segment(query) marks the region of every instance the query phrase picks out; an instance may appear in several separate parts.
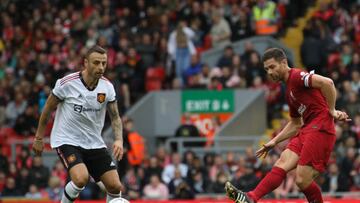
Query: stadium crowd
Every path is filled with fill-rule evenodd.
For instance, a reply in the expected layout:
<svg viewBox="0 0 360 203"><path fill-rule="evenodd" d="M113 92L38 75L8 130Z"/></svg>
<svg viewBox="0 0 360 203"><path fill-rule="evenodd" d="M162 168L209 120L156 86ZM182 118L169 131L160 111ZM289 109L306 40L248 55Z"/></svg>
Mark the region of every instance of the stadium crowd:
<svg viewBox="0 0 360 203"><path fill-rule="evenodd" d="M256 9L272 8L273 0L244 1L230 0L197 1L187 0L129 1L99 0L29 1L25 4L21 1L9 1L1 3L0 46L0 133L1 138L0 159L0 197L23 196L30 198L49 198L58 201L68 177L66 171L58 160L52 168L45 167L41 157L32 157L27 146L20 148L15 161L9 159L8 142L13 137L31 137L36 130L39 113L57 78L81 69L82 58L88 47L97 44L108 49L108 67L106 75L116 87L120 109L122 114L146 92L159 87L151 83L149 75L154 70L159 70L160 89L197 88L219 90L229 88L265 89L269 111L268 118L270 128L272 119L283 119L281 111L286 111L282 97L284 90L281 85L270 82L263 71L259 53L255 51L251 43L247 43L245 52L241 55L235 53L230 42L263 33L256 28ZM360 190L360 161L358 140L360 136L360 46L360 5L354 0L333 1L322 4L320 8L308 22L303 34L304 40L301 50L301 56L305 67L332 78L338 88L338 106L348 112L353 122L337 124L337 141L327 173L318 179L323 191L335 192ZM245 154L210 154L204 157L197 157L192 151L181 155L159 147L156 153L148 157L140 166L128 168L122 176L125 194L132 199L139 198L159 199L176 198L193 198L196 194L209 193L223 193L226 179L232 179L236 186L246 191L252 189L271 167L283 146L279 146L264 160L255 159L254 149L248 148ZM289 26L296 26L296 18L303 15L310 1L277 0L271 25L275 25L278 32L269 34L277 37ZM215 68L199 62L199 53L212 47L224 47L224 54ZM282 197L292 193L298 194L293 177L290 173L283 185L274 192L273 197ZM96 199L104 197L96 183L90 183L81 194L80 199Z"/></svg>

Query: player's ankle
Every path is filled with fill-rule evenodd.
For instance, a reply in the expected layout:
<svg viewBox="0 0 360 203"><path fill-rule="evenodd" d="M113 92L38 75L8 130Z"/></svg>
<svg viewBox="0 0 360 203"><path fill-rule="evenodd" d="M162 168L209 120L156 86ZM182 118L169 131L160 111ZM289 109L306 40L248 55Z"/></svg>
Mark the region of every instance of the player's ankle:
<svg viewBox="0 0 360 203"><path fill-rule="evenodd" d="M254 203L256 203L258 199L254 193L255 192L250 191L252 192L247 192L246 194L250 200Z"/></svg>

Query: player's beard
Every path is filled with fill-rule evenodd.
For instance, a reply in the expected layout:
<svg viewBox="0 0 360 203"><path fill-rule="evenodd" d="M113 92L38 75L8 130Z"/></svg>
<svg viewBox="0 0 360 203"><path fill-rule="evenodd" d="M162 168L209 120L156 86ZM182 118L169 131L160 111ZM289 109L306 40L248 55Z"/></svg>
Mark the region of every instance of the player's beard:
<svg viewBox="0 0 360 203"><path fill-rule="evenodd" d="M270 75L270 79L274 82L279 82L279 77L276 75Z"/></svg>

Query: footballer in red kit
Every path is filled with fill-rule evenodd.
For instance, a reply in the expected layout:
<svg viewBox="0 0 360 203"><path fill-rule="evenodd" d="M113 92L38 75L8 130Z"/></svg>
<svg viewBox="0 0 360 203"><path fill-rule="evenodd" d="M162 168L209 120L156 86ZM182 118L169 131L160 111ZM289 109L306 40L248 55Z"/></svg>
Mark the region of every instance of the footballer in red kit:
<svg viewBox="0 0 360 203"><path fill-rule="evenodd" d="M312 88L312 72L308 73L300 69L292 68L289 72L289 78L287 82L286 99L289 106L291 117L302 117L303 124L296 136L291 138L290 142L287 147L289 149L297 154L300 158L298 162L299 165L312 165L317 171L322 172L324 171L331 152L336 140L335 135L335 130L334 119L329 112L327 103L325 97L322 95L320 89Z"/></svg>
<svg viewBox="0 0 360 203"><path fill-rule="evenodd" d="M276 82L284 82L286 85L286 98L290 112L290 120L282 130L271 140L260 148L256 153L257 157L266 156L269 151L277 144L285 140L290 139L286 149L283 151L271 170L260 182L255 189L249 192L244 192L233 186L230 182L226 182L225 187L226 193L228 197L238 203L252 203L256 202L264 196L279 187L286 177L287 172L296 169L296 183L307 199L311 203L323 203L320 187L313 181L317 176L325 170L327 163L336 140L334 120L343 121L350 121L346 112L343 112L335 109L336 93L335 87L331 79L314 73L295 68L290 68L287 62L287 58L283 50L276 48L271 48L265 51L262 60L264 65L264 69L272 80Z"/></svg>

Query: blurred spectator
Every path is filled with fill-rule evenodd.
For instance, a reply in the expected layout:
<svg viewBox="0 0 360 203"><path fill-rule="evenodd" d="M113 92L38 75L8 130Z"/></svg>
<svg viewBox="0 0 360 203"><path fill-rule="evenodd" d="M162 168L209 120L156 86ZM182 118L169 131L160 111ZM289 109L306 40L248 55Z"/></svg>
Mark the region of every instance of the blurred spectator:
<svg viewBox="0 0 360 203"><path fill-rule="evenodd" d="M192 151L190 150L188 150L184 152L183 157L183 163L187 165L189 168L192 165L195 159L196 158L197 158L195 153Z"/></svg>
<svg viewBox="0 0 360 203"><path fill-rule="evenodd" d="M149 165L146 169L145 167L145 178L144 182L147 184L148 184L152 175L156 175L160 178L163 170L161 166L159 165L159 161L156 156L151 156L149 161Z"/></svg>
<svg viewBox="0 0 360 203"><path fill-rule="evenodd" d="M303 41L301 47L301 55L302 63L303 61L305 67L307 67L308 71L314 70L318 74L323 74L322 69L322 68L324 64L323 62L325 57L323 44L320 39L319 39L315 36L314 35L312 29L314 29L313 20L312 22L311 20L307 22L306 26L303 31L304 40Z"/></svg>
<svg viewBox="0 0 360 203"><path fill-rule="evenodd" d="M227 152L226 155L225 163L229 169L231 175L235 173L238 169L238 165L239 166L237 158L235 153L231 151L229 152Z"/></svg>
<svg viewBox="0 0 360 203"><path fill-rule="evenodd" d="M251 52L250 56L249 54L249 59L246 65L247 68L245 74L247 75L245 75L247 83L247 87L251 87L251 86L253 83L253 81L256 76L260 76L263 81L264 81L265 77L265 73L263 70L263 66L261 63L259 54L256 52Z"/></svg>
<svg viewBox="0 0 360 203"><path fill-rule="evenodd" d="M179 154L175 152L175 153L172 154L171 160L171 164L166 165L162 173L162 180L165 184L169 184L170 182L174 177L175 171L178 170L179 170L182 177L186 177L188 170L188 166L185 164L181 163L181 158L180 154Z"/></svg>
<svg viewBox="0 0 360 203"><path fill-rule="evenodd" d="M231 66L232 62L232 59L235 54L233 49L232 46L229 45L224 48L224 56L223 54L219 60L218 59L217 66L221 68L222 68L226 66L227 67Z"/></svg>
<svg viewBox="0 0 360 203"><path fill-rule="evenodd" d="M212 183L210 187L210 192L215 193L223 193L225 192L224 187L226 180L227 182L229 178L227 177L226 173L222 172L219 172L216 177L215 181L213 182Z"/></svg>
<svg viewBox="0 0 360 203"><path fill-rule="evenodd" d="M132 97L131 101L135 101L140 98L140 96L144 93L144 89L145 85L144 84L144 78L146 70L146 67L144 67L143 62L141 57L137 52L135 48L131 47L130 49L129 47L128 54L126 60L127 65L129 69L133 71L133 74L130 81L130 92L132 92L131 97Z"/></svg>
<svg viewBox="0 0 360 203"><path fill-rule="evenodd" d="M19 115L20 115L25 112L27 105L27 101L24 97L23 93L19 91L15 93L15 97L14 101L9 102L7 106L6 107L6 114L7 124L11 127L13 127Z"/></svg>
<svg viewBox="0 0 360 203"><path fill-rule="evenodd" d="M155 56L156 48L154 44L152 44L151 34L145 33L142 36L141 43L140 43L135 47L137 51L141 56L143 63L145 69L147 69L155 64Z"/></svg>
<svg viewBox="0 0 360 203"><path fill-rule="evenodd" d="M258 184L259 180L256 176L254 172L253 164L249 163L248 163L246 164L245 165L245 169L244 173L239 179L235 180L235 183L234 183L237 187L243 191L249 191L253 190L256 186Z"/></svg>
<svg viewBox="0 0 360 203"><path fill-rule="evenodd" d="M227 174L229 174L229 169L226 164L225 164L222 156L220 155L215 155L214 161L213 165L209 168L209 176L211 181L215 182L215 181L219 179L218 174L222 173Z"/></svg>
<svg viewBox="0 0 360 203"><path fill-rule="evenodd" d="M2 171L0 171L0 194L1 194L5 186L6 182L6 174Z"/></svg>
<svg viewBox="0 0 360 203"><path fill-rule="evenodd" d="M30 169L30 183L33 184L34 184L39 187L38 188L42 189L47 187L49 176L50 175L49 170L46 166L43 165L43 161L41 157L39 156L35 156L33 160L33 164L31 168Z"/></svg>
<svg viewBox="0 0 360 203"><path fill-rule="evenodd" d="M185 137L183 138L190 137L200 137L200 134L198 129L194 124L191 119L191 114L187 113L185 113L184 116L184 120L182 124L177 128L175 133L175 137ZM196 142L194 143L185 143L184 146L203 146L203 143ZM173 148L173 149L178 150L175 145Z"/></svg>
<svg viewBox="0 0 360 203"><path fill-rule="evenodd" d="M204 174L204 173L199 170L197 170L190 174L192 175L191 180L192 183L190 184L192 187L192 192L193 190L196 194L207 193L209 192L209 186L210 184L207 177Z"/></svg>
<svg viewBox="0 0 360 203"><path fill-rule="evenodd" d="M61 186L65 186L67 181L68 176L67 171L64 166L59 159L55 163L53 168L51 172L51 176L59 178L60 184ZM52 181L53 183L56 182L55 179L51 180L49 180L49 184Z"/></svg>
<svg viewBox="0 0 360 203"><path fill-rule="evenodd" d="M237 41L251 36L252 35L252 31L250 19L246 9L240 8L239 4L235 3L234 2L231 6L231 15L227 16L227 21L229 22L232 34L231 40L233 41Z"/></svg>
<svg viewBox="0 0 360 203"><path fill-rule="evenodd" d="M32 199L41 199L42 197L41 192L40 194L39 190L36 185L32 184L29 187L29 193L28 191L25 195L25 198Z"/></svg>
<svg viewBox="0 0 360 203"><path fill-rule="evenodd" d="M187 185L186 180L184 177L183 178L179 169L175 169L174 173L173 177L174 176L171 180L168 185L169 192L171 195L175 195L176 190L179 185L184 182L185 182L185 185L186 183Z"/></svg>
<svg viewBox="0 0 360 203"><path fill-rule="evenodd" d="M18 178L18 168L17 168L15 163L14 162L10 162L9 166L9 170L8 177L13 177L15 180L17 176Z"/></svg>
<svg viewBox="0 0 360 203"><path fill-rule="evenodd" d="M146 199L163 200L164 200L168 199L169 193L168 189L165 184L161 183L159 177L156 175L154 175L150 177L150 183L145 186L143 191L145 200Z"/></svg>
<svg viewBox="0 0 360 203"><path fill-rule="evenodd" d="M351 127L351 131L356 134L358 140L359 138L360 140L360 113L358 112L353 118L354 123Z"/></svg>
<svg viewBox="0 0 360 203"><path fill-rule="evenodd" d="M14 128L16 132L17 133L25 136L34 135L36 131L38 116L37 118L36 113L34 107L35 106L27 106L25 110L25 112L18 116L15 123Z"/></svg>
<svg viewBox="0 0 360 203"><path fill-rule="evenodd" d="M163 168L168 165L169 165L171 161L171 157L170 156L166 150L164 146L158 146L156 153L156 155L155 155L157 158L159 162L160 167Z"/></svg>
<svg viewBox="0 0 360 203"><path fill-rule="evenodd" d="M49 199L53 201L60 201L62 197L64 191L62 183L60 178L56 176L51 176L48 183L48 187L45 190Z"/></svg>
<svg viewBox="0 0 360 203"><path fill-rule="evenodd" d="M348 96L348 103L346 107L346 110L349 116L349 117L354 118L356 114L360 112L360 101L359 101L357 93L355 91L351 91Z"/></svg>
<svg viewBox="0 0 360 203"><path fill-rule="evenodd" d="M3 147L3 145L0 144L0 171L7 173L8 172L9 164L7 156L4 155L3 150L4 152Z"/></svg>
<svg viewBox="0 0 360 203"><path fill-rule="evenodd" d="M195 195L191 188L188 184L187 182L183 181L178 184L175 190L175 194L174 199L194 199Z"/></svg>
<svg viewBox="0 0 360 203"><path fill-rule="evenodd" d="M133 124L133 120L129 118L129 119L126 120L124 128L126 129L127 133L127 137L129 145L127 153L127 157L128 161L131 166L136 168L140 166L141 165L143 161L145 156L146 146L145 140L138 132L134 130Z"/></svg>
<svg viewBox="0 0 360 203"><path fill-rule="evenodd" d="M24 145L21 148L20 154L16 157L16 167L20 169L22 168L26 168L29 169L31 167L32 163L32 157L30 155L29 147Z"/></svg>
<svg viewBox="0 0 360 203"><path fill-rule="evenodd" d="M273 35L277 33L278 29L278 23L279 15L276 4L273 1L269 0L258 0L256 5L252 8L252 12L253 30L254 28L256 34L259 35Z"/></svg>
<svg viewBox="0 0 360 203"><path fill-rule="evenodd" d="M203 64L201 70L201 72L199 74L199 85L201 85L205 87L205 88L209 86L210 80L210 69L208 65L207 64Z"/></svg>
<svg viewBox="0 0 360 203"><path fill-rule="evenodd" d="M353 163L355 160L356 155L356 151L355 148L347 148L346 155L341 161L341 164L338 166L340 167L340 171L349 176L352 169Z"/></svg>
<svg viewBox="0 0 360 203"><path fill-rule="evenodd" d="M8 177L6 180L6 181L5 185L1 194L2 197L12 197L21 196L21 194L17 187L15 180L13 177Z"/></svg>
<svg viewBox="0 0 360 203"><path fill-rule="evenodd" d="M200 63L197 55L192 55L191 57L191 61L190 66L187 67L184 71L182 76L185 83L184 85L189 85L193 82L191 82L192 77L194 77L198 75L201 71L202 67L202 64Z"/></svg>
<svg viewBox="0 0 360 203"><path fill-rule="evenodd" d="M353 70L351 73L351 86L353 91L358 94L360 93L360 69L355 69L357 70Z"/></svg>
<svg viewBox="0 0 360 203"><path fill-rule="evenodd" d="M205 183L209 182L208 171L208 169L203 165L201 161L198 157L194 157L194 159L191 164L187 165L189 166L187 177L187 182L188 180L189 184L194 186L194 181L200 181L200 180L196 180L193 178L200 178L195 174L200 173L201 173L201 181L205 184Z"/></svg>
<svg viewBox="0 0 360 203"><path fill-rule="evenodd" d="M222 13L221 12L217 10L213 10L212 15L212 26L210 30L210 34L212 43L212 45L214 48L219 47L224 47L229 44L230 44L231 34L232 34L231 31L229 24L224 18Z"/></svg>
<svg viewBox="0 0 360 203"><path fill-rule="evenodd" d="M140 197L140 194L142 187L140 179L136 174L134 169L133 168L129 168L126 173L122 180L122 182L126 187L126 189L125 194L131 199L136 199Z"/></svg>
<svg viewBox="0 0 360 203"><path fill-rule="evenodd" d="M349 191L350 187L349 188L350 184L349 177L348 177L341 172L340 172L338 167L336 163L331 163L328 167L328 172L325 176L325 181L322 185L322 189L324 192L328 192L332 193L339 192Z"/></svg>
<svg viewBox="0 0 360 203"><path fill-rule="evenodd" d="M195 34L191 28L187 27L186 22L184 21L180 21L177 26L176 30L175 30L170 34L168 43L167 48L168 46L168 52L171 58L171 60L175 61L175 69L176 77L181 78L185 70L190 66L190 62L191 56L196 54L196 50L194 45L192 41L191 40L194 36Z"/></svg>
<svg viewBox="0 0 360 203"><path fill-rule="evenodd" d="M29 171L27 168L21 168L20 171L19 175L20 176L16 177L16 183L18 188L22 195L24 195L28 192L30 184L30 180Z"/></svg>

